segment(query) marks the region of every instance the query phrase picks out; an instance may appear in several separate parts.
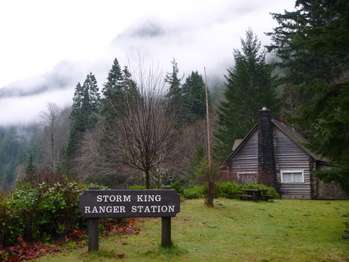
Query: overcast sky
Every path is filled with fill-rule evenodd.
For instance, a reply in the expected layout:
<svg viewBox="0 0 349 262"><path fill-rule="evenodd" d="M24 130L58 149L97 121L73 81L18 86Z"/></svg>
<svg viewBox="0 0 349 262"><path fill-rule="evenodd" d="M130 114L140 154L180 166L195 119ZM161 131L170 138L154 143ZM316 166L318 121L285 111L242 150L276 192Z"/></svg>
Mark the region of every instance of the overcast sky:
<svg viewBox="0 0 349 262"><path fill-rule="evenodd" d="M271 0L267 1L255 0L146 0L109 1L68 0L51 1L43 0L22 1L18 0L0 0L0 125L27 123L37 119L41 111L45 110L47 103L52 102L64 106L71 104L74 87L78 81L82 81L87 73L91 71L96 74L100 87L103 83L114 57L118 58L121 64L128 65L140 57L148 63L161 67L165 73L170 69L170 61L174 56L178 62L181 73L187 73L193 70L201 71L205 65L209 75L223 76L227 67L233 65L232 54L233 50L240 47L240 38L244 36L246 30L250 28L258 35L264 45L270 41L263 33L271 31L275 24L269 13L293 9L294 0Z"/></svg>

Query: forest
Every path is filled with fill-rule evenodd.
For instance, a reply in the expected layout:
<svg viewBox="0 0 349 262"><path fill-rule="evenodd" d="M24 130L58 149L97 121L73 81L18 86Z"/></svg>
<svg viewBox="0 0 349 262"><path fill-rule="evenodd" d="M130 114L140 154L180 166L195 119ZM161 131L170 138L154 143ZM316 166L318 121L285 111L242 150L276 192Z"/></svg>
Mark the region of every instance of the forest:
<svg viewBox="0 0 349 262"><path fill-rule="evenodd" d="M15 184L29 176L38 177L53 177L66 176L83 181L87 181L113 187L122 187L135 184L143 184L147 187L158 185L163 175L182 185L194 184L205 172L206 159L205 98L205 77L196 70L185 76L176 60L171 61L172 71L163 76L153 68L137 68L132 76L128 66L121 65L115 57L106 80L99 86L93 73L89 73L84 81L76 84L72 107L62 108L50 103L40 117L40 124L29 126L0 127L0 179L3 192L10 190ZM243 137L256 121L259 109L264 106L270 109L275 117L286 122L302 132L315 151L331 160L332 168L318 176L328 181L335 180L348 189L349 160L348 155L348 59L348 7L346 1L296 1L297 10L271 14L278 24L272 32L267 33L273 42L265 47L249 29L241 41L241 48L233 51L232 66L221 73L224 78L209 82L210 109L213 126L212 142L214 146L214 157L216 169L229 153L235 139ZM154 144L149 142L152 138L161 139ZM157 128L151 125L160 124Z"/></svg>

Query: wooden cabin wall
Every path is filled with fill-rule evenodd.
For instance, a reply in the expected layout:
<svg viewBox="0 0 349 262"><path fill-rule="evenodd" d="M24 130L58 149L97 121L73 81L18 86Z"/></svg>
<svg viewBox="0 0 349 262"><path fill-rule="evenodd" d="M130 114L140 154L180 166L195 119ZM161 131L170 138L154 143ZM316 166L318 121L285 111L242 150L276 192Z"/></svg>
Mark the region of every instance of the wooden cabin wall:
<svg viewBox="0 0 349 262"><path fill-rule="evenodd" d="M277 128L275 127L273 131L274 133L274 149L275 159L277 178L280 185L280 192L283 197L288 198L296 198L311 199L311 181L310 177L311 163L311 157L307 154L290 139L285 135ZM280 170L284 169L304 169L304 183L300 184L281 184L281 179Z"/></svg>
<svg viewBox="0 0 349 262"><path fill-rule="evenodd" d="M258 173L258 131L255 131L251 136L246 143L238 153L238 154L234 156L231 162L231 175L234 180L239 181L237 174L240 172L255 172L257 177Z"/></svg>

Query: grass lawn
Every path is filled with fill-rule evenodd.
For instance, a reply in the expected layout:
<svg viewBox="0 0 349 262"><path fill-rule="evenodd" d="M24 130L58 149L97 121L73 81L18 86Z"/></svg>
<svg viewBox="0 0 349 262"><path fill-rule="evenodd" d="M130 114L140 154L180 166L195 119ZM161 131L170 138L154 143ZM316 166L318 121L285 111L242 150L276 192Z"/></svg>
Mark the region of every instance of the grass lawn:
<svg viewBox="0 0 349 262"><path fill-rule="evenodd" d="M180 261L296 261L349 261L349 240L342 240L341 236L344 229L344 223L349 212L349 201L278 200L270 203L245 202L236 200L217 199L215 209L209 209L203 206L203 200L187 200L181 204L181 211L172 223L172 236L175 246L169 250L159 248L160 236L160 219L138 219L141 230L140 235L114 235L100 240L100 251L94 254L87 254L87 248L80 248L68 244L65 252L42 257L37 261L57 262L68 261ZM119 258L117 254L124 254L124 258Z"/></svg>

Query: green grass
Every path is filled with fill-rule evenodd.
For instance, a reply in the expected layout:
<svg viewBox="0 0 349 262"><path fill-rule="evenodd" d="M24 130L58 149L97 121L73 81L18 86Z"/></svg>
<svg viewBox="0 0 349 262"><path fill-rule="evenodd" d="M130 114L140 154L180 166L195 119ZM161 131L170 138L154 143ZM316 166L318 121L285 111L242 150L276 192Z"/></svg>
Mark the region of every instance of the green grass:
<svg viewBox="0 0 349 262"><path fill-rule="evenodd" d="M263 261L317 261L349 261L349 241L340 239L344 229L344 221L349 218L344 215L349 214L349 201L318 201L296 200L278 200L274 202L266 203L245 202L236 200L218 199L215 208L211 209L204 207L203 200L187 200L181 204L181 213L172 221L172 238L175 245L170 249L164 249L159 246L160 238L160 219L139 219L141 234L128 236L116 235L100 239L100 252L88 254L86 248L68 248L62 253L42 257L38 261L56 262L69 261L169 261ZM124 254L123 259L117 256Z"/></svg>

